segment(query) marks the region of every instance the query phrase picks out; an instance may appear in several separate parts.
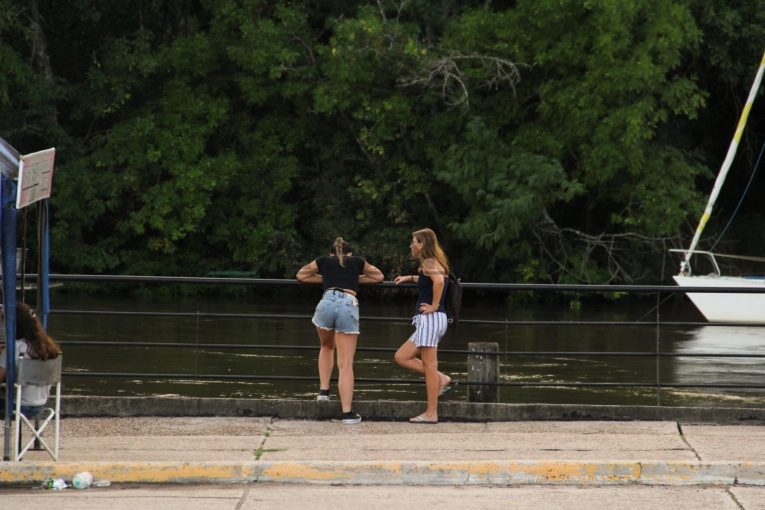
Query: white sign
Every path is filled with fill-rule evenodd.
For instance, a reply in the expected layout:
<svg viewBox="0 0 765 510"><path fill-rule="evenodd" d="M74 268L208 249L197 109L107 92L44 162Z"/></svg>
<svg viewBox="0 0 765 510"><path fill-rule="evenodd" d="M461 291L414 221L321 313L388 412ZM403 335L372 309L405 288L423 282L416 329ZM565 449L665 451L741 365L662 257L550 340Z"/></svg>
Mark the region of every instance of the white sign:
<svg viewBox="0 0 765 510"><path fill-rule="evenodd" d="M22 156L20 161L16 204L16 208L20 209L38 201L49 197L51 192L55 152L55 148L45 150L27 155Z"/></svg>

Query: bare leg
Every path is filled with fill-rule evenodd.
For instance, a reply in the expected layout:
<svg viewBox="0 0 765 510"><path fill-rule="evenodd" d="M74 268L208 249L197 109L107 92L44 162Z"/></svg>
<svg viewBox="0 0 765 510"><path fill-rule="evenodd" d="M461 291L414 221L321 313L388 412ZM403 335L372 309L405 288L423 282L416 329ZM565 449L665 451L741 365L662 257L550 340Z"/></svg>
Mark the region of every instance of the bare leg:
<svg viewBox="0 0 765 510"><path fill-rule="evenodd" d="M355 354L357 342L357 335L350 335L345 333L335 332L335 338L337 349L337 363L339 371L338 387L343 413L350 412L352 404L354 387L354 383L353 362Z"/></svg>
<svg viewBox="0 0 765 510"><path fill-rule="evenodd" d="M320 389L329 389L330 385L330 379L334 366L335 336L335 331L320 328L316 327L320 339L321 347L318 360L318 365L320 381Z"/></svg>
<svg viewBox="0 0 765 510"><path fill-rule="evenodd" d="M418 349L414 343L415 342L407 341L399 348L394 357L395 361L401 366L421 374L426 374L426 371L422 361L416 357L421 352L419 348ZM439 391L447 387L451 383L451 379L452 378L438 371Z"/></svg>
<svg viewBox="0 0 765 510"><path fill-rule="evenodd" d="M438 370L437 351L437 347L421 347L420 351L424 368L427 397L427 410L421 415L425 420L437 422L438 418L437 406L440 387L440 379Z"/></svg>
<svg viewBox="0 0 765 510"><path fill-rule="evenodd" d="M419 354L419 350L414 343L410 341L406 341L397 351L394 356L395 361L401 366L408 369L424 375L424 370L421 360L415 357Z"/></svg>

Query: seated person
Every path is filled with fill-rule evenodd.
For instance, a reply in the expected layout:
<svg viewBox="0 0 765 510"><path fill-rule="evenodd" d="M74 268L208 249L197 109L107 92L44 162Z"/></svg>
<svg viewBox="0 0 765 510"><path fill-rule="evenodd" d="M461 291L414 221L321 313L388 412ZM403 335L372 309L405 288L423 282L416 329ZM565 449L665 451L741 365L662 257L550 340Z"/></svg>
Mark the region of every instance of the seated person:
<svg viewBox="0 0 765 510"><path fill-rule="evenodd" d="M53 339L48 336L36 315L34 310L27 305L19 302L16 307L16 336L15 349L16 371L18 371L18 361L19 357L30 359L48 360L57 358L61 353L60 349ZM47 401L49 394L49 387L28 385L22 388L21 397L21 413L27 416L33 416L39 413ZM0 382L5 381L7 371L5 345L3 345L0 354ZM0 417L5 415L5 398L3 393L0 397Z"/></svg>

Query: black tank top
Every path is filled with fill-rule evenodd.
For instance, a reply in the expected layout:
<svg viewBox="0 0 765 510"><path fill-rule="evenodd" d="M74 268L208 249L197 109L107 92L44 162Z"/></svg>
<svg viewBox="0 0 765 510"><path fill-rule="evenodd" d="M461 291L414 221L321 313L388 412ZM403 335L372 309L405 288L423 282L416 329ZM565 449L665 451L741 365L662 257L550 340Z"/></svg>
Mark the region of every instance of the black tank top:
<svg viewBox="0 0 765 510"><path fill-rule="evenodd" d="M417 283L419 293L419 297L417 302L416 309L417 314L420 314L420 305L423 303L432 304L433 298L433 282L431 278L427 276L420 270ZM437 311L440 312L445 313L445 309L444 305L447 288L449 283L448 278L444 278L444 286L440 297L439 306Z"/></svg>

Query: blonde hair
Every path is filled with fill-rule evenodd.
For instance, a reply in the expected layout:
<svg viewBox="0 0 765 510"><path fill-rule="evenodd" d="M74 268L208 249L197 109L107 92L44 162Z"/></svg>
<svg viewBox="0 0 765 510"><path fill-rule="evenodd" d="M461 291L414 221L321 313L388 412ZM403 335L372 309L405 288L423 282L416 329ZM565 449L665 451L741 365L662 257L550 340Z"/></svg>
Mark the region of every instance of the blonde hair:
<svg viewBox="0 0 765 510"><path fill-rule="evenodd" d="M338 259L341 266L344 267L344 255L352 252L350 245L344 241L342 237L339 237L335 239L333 246L333 250Z"/></svg>
<svg viewBox="0 0 765 510"><path fill-rule="evenodd" d="M443 267L446 273L449 273L448 259L443 251L440 247L435 233L430 229L424 229L416 231L412 235L417 241L423 244L421 252L423 259L432 258L436 259Z"/></svg>

